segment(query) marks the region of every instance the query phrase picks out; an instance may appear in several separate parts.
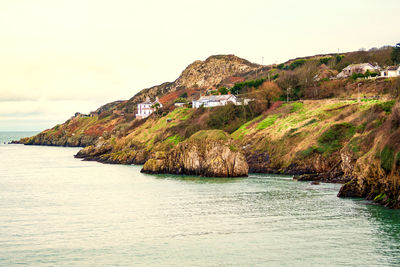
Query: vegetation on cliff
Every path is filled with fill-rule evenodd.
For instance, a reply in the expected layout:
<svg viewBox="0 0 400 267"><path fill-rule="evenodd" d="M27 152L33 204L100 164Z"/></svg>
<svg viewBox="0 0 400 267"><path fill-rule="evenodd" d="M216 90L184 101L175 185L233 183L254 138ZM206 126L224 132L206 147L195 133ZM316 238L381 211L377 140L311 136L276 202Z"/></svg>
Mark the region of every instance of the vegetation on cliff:
<svg viewBox="0 0 400 267"><path fill-rule="evenodd" d="M400 79L331 79L348 64L373 61L383 66L393 64L391 46L378 49L341 54L322 55L292 60L279 65L260 66L233 56L213 56L204 61L197 61L187 67L176 81L146 89L127 101L117 101L103 106L89 116L77 115L66 122L20 142L27 144L74 146L85 146L75 157L110 163L135 164L145 164L144 171L194 174L220 176L242 176L248 171L294 174L300 180L318 180L344 183L340 196L366 197L391 207L400 208L399 170L400 160L400 135L399 131L400 109L397 101L400 91ZM208 109L175 108L173 104L176 100L188 102L207 91L213 94L233 92L241 98L253 99L249 105L229 105ZM158 96L165 106L145 120L136 120L134 116L137 103L147 96ZM211 154L218 161L212 162L206 155ZM235 166L242 166L234 172ZM194 158L201 159L197 164ZM189 155L190 150L197 152Z"/></svg>

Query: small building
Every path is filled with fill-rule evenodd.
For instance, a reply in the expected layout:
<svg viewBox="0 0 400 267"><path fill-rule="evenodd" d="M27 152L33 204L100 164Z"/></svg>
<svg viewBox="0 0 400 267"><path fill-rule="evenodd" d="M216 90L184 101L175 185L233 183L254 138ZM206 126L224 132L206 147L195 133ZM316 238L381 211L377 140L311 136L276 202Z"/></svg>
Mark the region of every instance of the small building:
<svg viewBox="0 0 400 267"><path fill-rule="evenodd" d="M231 94L227 94L229 95L218 95L202 96L197 100L193 100L192 103L192 107L194 108L198 108L202 106L205 107L211 107L224 106L229 103L232 103L236 105L241 104L235 96Z"/></svg>
<svg viewBox="0 0 400 267"><path fill-rule="evenodd" d="M155 102L151 102L149 97L146 97L146 101L143 102L138 104L137 114L135 114L136 118L141 119L147 118L149 116L153 113L156 108L154 107L157 105L158 105L160 109L163 106L161 102L159 100L157 96Z"/></svg>
<svg viewBox="0 0 400 267"><path fill-rule="evenodd" d="M187 103L181 102L177 102L173 104L175 105L173 106L180 107L185 107L183 106L187 105Z"/></svg>
<svg viewBox="0 0 400 267"><path fill-rule="evenodd" d="M400 76L400 66L393 66L386 68L387 69L381 71L381 77L396 77Z"/></svg>
<svg viewBox="0 0 400 267"><path fill-rule="evenodd" d="M363 74L367 72L367 71L372 72L377 72L379 71L379 67L376 67L369 63L362 63L358 64L352 64L343 69L337 76L337 78L346 78L351 76L355 73L361 73Z"/></svg>

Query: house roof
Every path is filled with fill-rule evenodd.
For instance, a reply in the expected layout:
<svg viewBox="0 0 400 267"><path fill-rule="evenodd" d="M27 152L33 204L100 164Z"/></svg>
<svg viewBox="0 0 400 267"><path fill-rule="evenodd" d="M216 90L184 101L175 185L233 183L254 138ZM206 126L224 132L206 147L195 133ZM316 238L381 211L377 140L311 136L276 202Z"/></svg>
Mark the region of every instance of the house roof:
<svg viewBox="0 0 400 267"><path fill-rule="evenodd" d="M195 101L210 102L217 102L227 100L231 98L237 98L233 95L212 95L208 96L202 96L197 100Z"/></svg>
<svg viewBox="0 0 400 267"><path fill-rule="evenodd" d="M386 69L388 71L397 71L400 67L400 66L391 66Z"/></svg>
<svg viewBox="0 0 400 267"><path fill-rule="evenodd" d="M351 64L349 65L345 68L344 69L360 68L368 67L375 68L372 64L368 63L361 63L357 64Z"/></svg>

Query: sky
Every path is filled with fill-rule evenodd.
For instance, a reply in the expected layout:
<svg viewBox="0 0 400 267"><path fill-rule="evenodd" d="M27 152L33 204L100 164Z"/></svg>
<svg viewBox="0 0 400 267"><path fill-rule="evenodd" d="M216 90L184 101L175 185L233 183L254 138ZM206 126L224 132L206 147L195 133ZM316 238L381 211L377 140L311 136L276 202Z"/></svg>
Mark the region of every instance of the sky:
<svg viewBox="0 0 400 267"><path fill-rule="evenodd" d="M400 32L392 25L398 25L398 15L400 11L400 0L377 1L373 0L332 1L310 0L263 1L259 0L235 1L204 0L200 1L182 0L155 1L113 0L0 0L0 131L44 130L68 119L76 112L87 113L110 101L128 99L144 88L175 80L187 65L196 60L203 60L214 54L232 54L260 64L264 57L264 64L280 63L292 58L325 53L352 51L400 43Z"/></svg>

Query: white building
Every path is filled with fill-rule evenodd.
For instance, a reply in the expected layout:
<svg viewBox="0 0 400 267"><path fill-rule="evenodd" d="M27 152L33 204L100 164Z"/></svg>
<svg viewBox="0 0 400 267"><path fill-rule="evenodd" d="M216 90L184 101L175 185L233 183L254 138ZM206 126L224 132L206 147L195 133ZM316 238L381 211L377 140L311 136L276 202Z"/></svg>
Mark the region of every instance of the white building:
<svg viewBox="0 0 400 267"><path fill-rule="evenodd" d="M224 106L229 103L232 103L236 105L240 105L241 104L235 96L231 94L227 94L229 95L218 95L202 96L197 100L193 100L192 103L192 107L194 108L198 108L202 106L207 107L211 107Z"/></svg>
<svg viewBox="0 0 400 267"><path fill-rule="evenodd" d="M369 63L362 63L358 64L352 64L343 69L337 76L337 78L345 78L349 77L354 73L361 73L363 74L367 72L367 71L372 72L377 72L379 71L379 67L376 67Z"/></svg>
<svg viewBox="0 0 400 267"><path fill-rule="evenodd" d="M160 109L162 106L162 104L159 100L157 96L155 102L151 102L149 97L146 97L146 101L138 104L138 107L137 114L135 114L136 118L141 119L147 118L149 116L153 113L155 109L155 105L158 104Z"/></svg>
<svg viewBox="0 0 400 267"><path fill-rule="evenodd" d="M381 77L396 77L400 76L400 66L393 66L386 68L387 69L381 71Z"/></svg>

